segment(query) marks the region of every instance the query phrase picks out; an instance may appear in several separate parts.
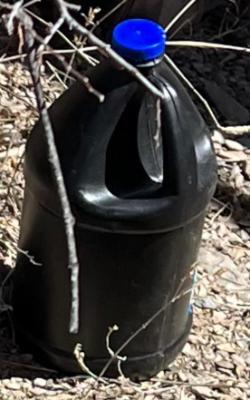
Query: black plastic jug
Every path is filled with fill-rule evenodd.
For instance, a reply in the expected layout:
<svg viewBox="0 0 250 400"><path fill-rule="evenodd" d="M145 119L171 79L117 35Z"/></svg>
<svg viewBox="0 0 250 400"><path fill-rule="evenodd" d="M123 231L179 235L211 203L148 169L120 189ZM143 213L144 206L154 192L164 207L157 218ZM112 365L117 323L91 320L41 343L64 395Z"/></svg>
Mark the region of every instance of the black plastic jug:
<svg viewBox="0 0 250 400"><path fill-rule="evenodd" d="M86 365L98 375L111 359L106 343L109 329L114 326L120 327L110 336L110 346L115 353L123 345L121 356L127 356L121 367L126 376L139 379L151 376L163 369L175 358L187 339L192 323L192 309L190 302L192 283L192 267L196 261L207 206L214 191L217 177L215 156L208 128L183 86L162 59L165 48L165 37L163 29L151 20L134 20L123 21L113 32L113 46L120 54L139 67L141 71L164 95L163 101L153 95L131 75L107 61L89 72L91 84L106 96L103 104L78 81L56 101L49 110L65 181L76 220L75 234L80 266L80 325L79 334L69 334L70 296L70 273L67 267L68 257L64 225L56 187L48 160L48 153L42 123L36 125L28 140L25 162L25 174L26 184L19 247L33 257L37 265L23 253L19 254L14 275L14 290L13 301L15 321L19 342L55 366L68 372L77 373L81 370L73 355L75 344L82 343ZM104 373L108 376L118 375L116 359Z"/></svg>

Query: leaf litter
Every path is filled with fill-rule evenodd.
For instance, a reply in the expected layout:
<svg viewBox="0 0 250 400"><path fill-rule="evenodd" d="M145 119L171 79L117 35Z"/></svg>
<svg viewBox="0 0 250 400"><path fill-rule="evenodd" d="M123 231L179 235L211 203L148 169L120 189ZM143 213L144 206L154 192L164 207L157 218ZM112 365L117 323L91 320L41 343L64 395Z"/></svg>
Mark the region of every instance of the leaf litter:
<svg viewBox="0 0 250 400"><path fill-rule="evenodd" d="M5 309L11 290L8 278L15 263L24 184L23 175L23 153L28 134L37 119L34 96L28 71L21 63L7 63L0 66L0 160L1 168L0 191L0 262L3 266L0 270L0 276L2 283L1 294L5 300L0 302L0 399L47 399L54 398L61 400L93 399L98 400L117 399L126 400L188 399L193 400L212 399L231 400L236 399L247 400L250 396L250 241L250 152L249 148L237 140L225 138L220 132L215 131L213 137L216 153L218 157L219 179L217 190L208 210L197 269L197 282L193 293L194 319L193 327L189 339L182 352L168 370L145 382L134 383L123 377L116 380L107 380L97 383L93 378L83 377L63 377L56 371L48 369L36 362L31 354L22 353L15 345L13 329L9 309ZM48 77L44 71L42 79L48 105L52 103L64 89L61 83L54 78Z"/></svg>

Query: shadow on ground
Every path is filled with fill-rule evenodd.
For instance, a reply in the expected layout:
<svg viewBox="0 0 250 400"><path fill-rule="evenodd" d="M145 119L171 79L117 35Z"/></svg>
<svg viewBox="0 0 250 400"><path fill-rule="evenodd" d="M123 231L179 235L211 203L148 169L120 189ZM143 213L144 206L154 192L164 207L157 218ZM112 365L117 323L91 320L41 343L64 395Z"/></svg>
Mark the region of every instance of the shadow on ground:
<svg viewBox="0 0 250 400"><path fill-rule="evenodd" d="M41 365L34 360L32 354L21 352L16 343L15 332L12 315L11 306L12 280L12 270L7 266L1 264L0 267L0 379L4 379L14 377L19 377L31 380L35 379L37 377L42 377L46 379L58 376L58 372Z"/></svg>

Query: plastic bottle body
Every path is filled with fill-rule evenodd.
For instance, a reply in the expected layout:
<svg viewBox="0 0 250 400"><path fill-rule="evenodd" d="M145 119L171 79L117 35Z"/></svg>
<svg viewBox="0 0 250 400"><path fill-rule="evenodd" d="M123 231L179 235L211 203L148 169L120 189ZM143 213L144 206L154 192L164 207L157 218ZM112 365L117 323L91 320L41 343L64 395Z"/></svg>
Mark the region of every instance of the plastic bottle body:
<svg viewBox="0 0 250 400"><path fill-rule="evenodd" d="M128 358L122 365L123 372L132 378L146 378L165 368L176 356L184 344L191 326L190 301L192 286L192 271L198 252L206 207L213 193L216 181L216 162L209 133L201 117L181 84L163 64L152 70L150 77L166 94L162 107L161 137L163 181L155 182L159 166L155 161L155 152L143 147L143 143L155 143L155 125L149 112L157 104L146 91L128 75L114 69L109 65L97 69L91 76L93 85L107 96L102 105L77 82L52 106L50 111L58 150L71 203L76 219L76 240L80 265L80 330L78 335L70 335L68 331L70 304L70 272L67 267L68 257L63 220L55 184L52 178L42 124L37 125L31 135L27 146L25 167L26 187L19 247L28 251L41 266L33 265L25 255L19 255L14 276L14 310L20 341L34 348L37 354L58 367L74 373L80 371L72 353L77 342L81 343L86 354L86 363L97 375L110 359L106 341L109 328L117 324L120 330L111 334L110 343L113 352L128 341L121 354ZM116 135L131 144L131 153L126 154L125 146L118 146L120 140L112 141ZM106 374L112 376L117 374L117 363L113 362ZM118 158L131 160L132 170L120 163ZM111 168L116 149L118 157ZM137 140L133 142L131 132L136 135ZM134 180L131 170L139 178Z"/></svg>

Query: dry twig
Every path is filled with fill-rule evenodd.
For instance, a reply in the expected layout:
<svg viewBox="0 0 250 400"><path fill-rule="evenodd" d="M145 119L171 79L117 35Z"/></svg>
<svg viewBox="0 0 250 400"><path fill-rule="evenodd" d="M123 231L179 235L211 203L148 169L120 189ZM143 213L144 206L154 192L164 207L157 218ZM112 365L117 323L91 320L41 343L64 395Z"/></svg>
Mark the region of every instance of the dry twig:
<svg viewBox="0 0 250 400"><path fill-rule="evenodd" d="M171 40L167 42L168 45L174 47L185 47L190 48L190 47L194 48L209 49L218 50L233 51L248 54L250 54L250 48L239 46L227 45L219 43L215 43L200 41L179 40L175 41Z"/></svg>
<svg viewBox="0 0 250 400"><path fill-rule="evenodd" d="M79 33L86 37L93 45L97 46L98 51L104 55L104 56L109 57L121 68L122 68L132 75L136 79L153 94L158 97L162 99L164 97L161 91L160 91L135 67L126 61L120 56L107 44L98 38L91 32L87 29L81 25L69 14L68 10L67 5L64 0L55 0L61 15L64 19L71 29L75 29Z"/></svg>
<svg viewBox="0 0 250 400"><path fill-rule="evenodd" d="M180 11L171 21L166 27L165 30L167 33L171 28L175 27L174 26L180 19L197 1L198 0L192 0L184 6Z"/></svg>
<svg viewBox="0 0 250 400"><path fill-rule="evenodd" d="M10 32L14 30L12 25L14 18L18 18L23 27L24 37L24 41L27 48L30 72L33 82L37 104L48 145L49 161L50 162L54 178L56 182L64 220L69 257L69 268L71 271L71 286L72 290L71 297L72 302L71 305L70 328L70 333L77 333L79 325L79 301L78 284L79 268L74 233L74 218L70 206L65 186L55 142L53 130L45 102L43 91L40 79L40 66L39 59L37 56L33 31L33 24L31 19L21 8L23 2L18 2L11 10L10 16L8 22L8 28ZM61 19L59 23L63 23Z"/></svg>

